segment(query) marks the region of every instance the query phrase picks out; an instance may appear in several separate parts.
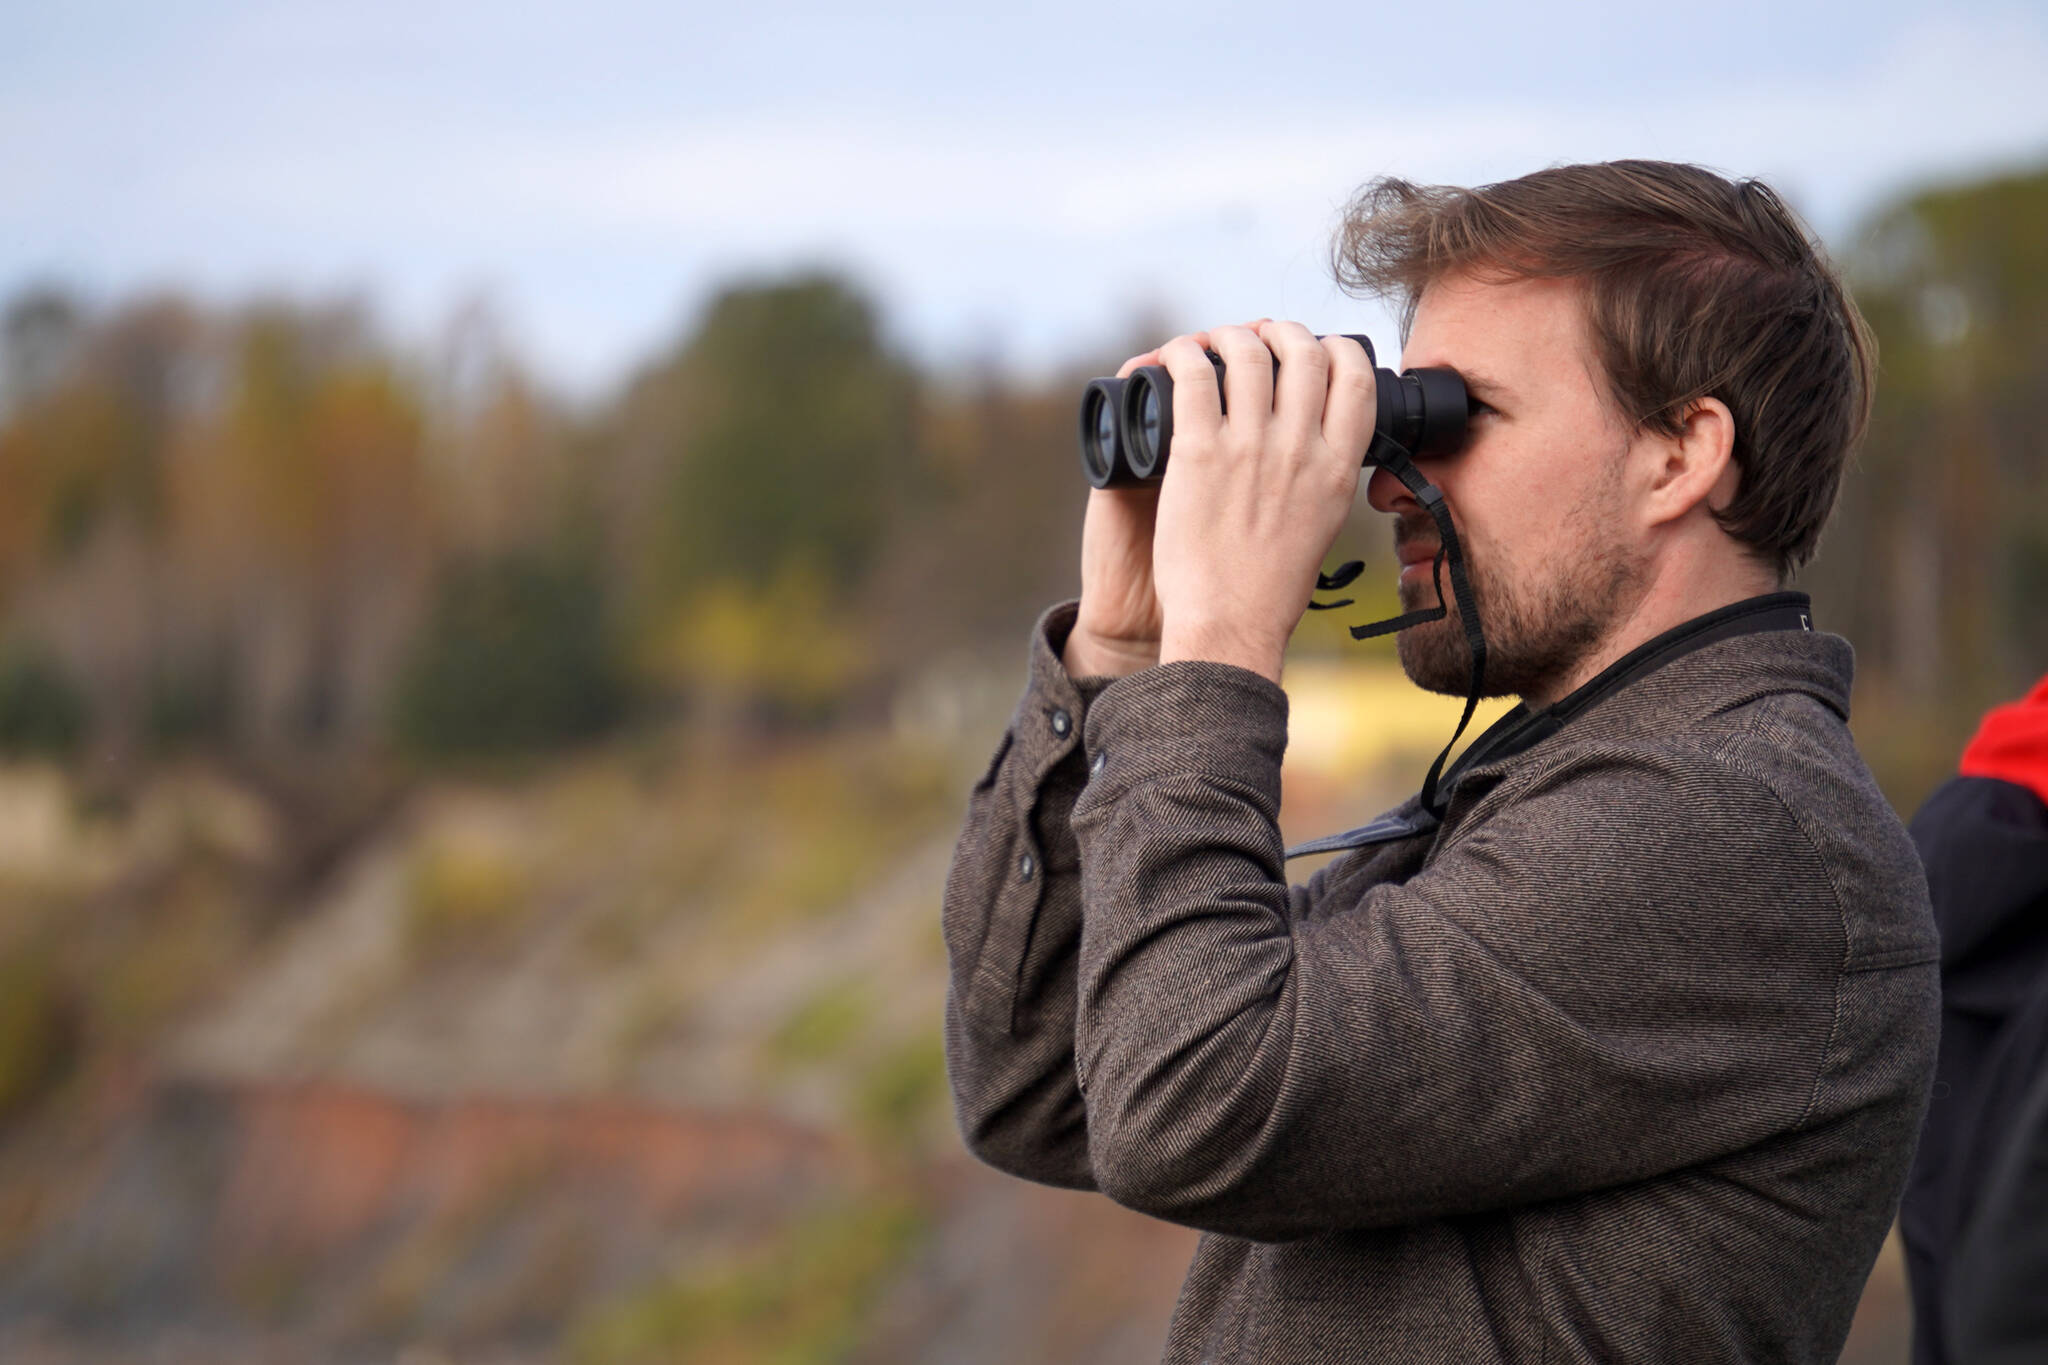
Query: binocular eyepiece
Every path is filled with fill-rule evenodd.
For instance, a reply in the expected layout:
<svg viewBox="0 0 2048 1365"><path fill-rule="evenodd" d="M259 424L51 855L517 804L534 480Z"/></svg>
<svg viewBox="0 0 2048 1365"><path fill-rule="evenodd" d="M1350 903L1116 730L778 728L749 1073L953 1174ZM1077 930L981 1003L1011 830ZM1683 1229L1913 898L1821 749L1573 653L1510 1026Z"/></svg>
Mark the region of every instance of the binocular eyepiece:
<svg viewBox="0 0 2048 1365"><path fill-rule="evenodd" d="M1162 476L1169 458L1172 432L1172 379L1164 366L1142 366L1126 378L1103 377L1090 380L1084 390L1079 413L1080 452L1084 474L1091 485L1102 488L1134 487ZM1382 454L1397 449L1416 457L1452 453L1464 442L1470 405L1462 377L1449 368L1422 368L1401 374L1375 367L1377 410L1373 435L1362 463L1377 464ZM1208 355L1222 390L1224 361L1212 350ZM1377 361L1369 338L1354 334L1372 364Z"/></svg>

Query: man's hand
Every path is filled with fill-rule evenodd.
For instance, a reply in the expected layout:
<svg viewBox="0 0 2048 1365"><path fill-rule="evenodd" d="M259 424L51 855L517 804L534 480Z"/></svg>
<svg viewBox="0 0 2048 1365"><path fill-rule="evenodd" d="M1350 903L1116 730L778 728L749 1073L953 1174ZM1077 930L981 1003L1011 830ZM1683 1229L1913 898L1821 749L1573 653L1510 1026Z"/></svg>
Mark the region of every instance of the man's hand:
<svg viewBox="0 0 2048 1365"><path fill-rule="evenodd" d="M1175 338L1156 353L1173 378L1173 438L1152 530L1152 587L1161 616L1159 662L1204 658L1249 668L1279 683L1285 646L1310 601L1320 564L1351 510L1376 412L1373 368L1361 346L1338 335L1319 340L1298 323L1264 321ZM1225 416L1205 349L1217 351L1225 363ZM1280 360L1277 389L1271 360Z"/></svg>
<svg viewBox="0 0 2048 1365"><path fill-rule="evenodd" d="M1163 619L1153 583L1153 533L1162 485L1155 483L1127 489L1091 488L1084 520L1082 556L1082 591L1077 617L1063 651L1063 663L1070 677L1122 676L1158 663ZM1128 359L1117 373L1122 379L1141 366L1160 363L1157 350Z"/></svg>

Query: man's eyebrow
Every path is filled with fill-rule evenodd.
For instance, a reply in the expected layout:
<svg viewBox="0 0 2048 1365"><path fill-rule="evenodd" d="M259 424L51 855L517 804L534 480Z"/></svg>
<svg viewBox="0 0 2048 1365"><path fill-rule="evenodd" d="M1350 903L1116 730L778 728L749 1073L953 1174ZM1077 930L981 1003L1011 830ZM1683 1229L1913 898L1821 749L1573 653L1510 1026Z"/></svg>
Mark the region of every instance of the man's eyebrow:
<svg viewBox="0 0 2048 1365"><path fill-rule="evenodd" d="M1484 374L1464 369L1456 369L1470 394L1485 400L1512 399L1514 395L1511 389Z"/></svg>

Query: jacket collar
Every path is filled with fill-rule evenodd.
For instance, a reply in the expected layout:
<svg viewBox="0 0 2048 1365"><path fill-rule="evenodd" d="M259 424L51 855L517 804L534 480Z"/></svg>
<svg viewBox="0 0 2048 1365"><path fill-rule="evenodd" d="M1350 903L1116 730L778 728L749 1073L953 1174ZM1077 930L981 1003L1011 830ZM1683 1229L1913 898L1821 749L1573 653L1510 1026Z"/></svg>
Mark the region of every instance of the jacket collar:
<svg viewBox="0 0 2048 1365"><path fill-rule="evenodd" d="M1585 714L1619 699L1619 694L1691 654L1733 637L1785 631L1813 635L1811 601L1805 592L1784 591L1744 599L1686 621L1646 641L1560 700L1540 709L1518 704L1475 739L1446 774L1446 786L1477 767L1495 768L1546 740ZM1802 679L1779 677L1780 667L1770 666L1758 675L1776 677L1776 682L1748 695L1781 690L1786 682L1815 693L1846 719L1848 705L1846 676L1837 677L1834 668L1792 671L1812 674ZM1603 718L1608 724L1627 721L1634 712L1669 709L1672 689L1661 687L1629 699L1644 704L1606 706ZM1718 695L1699 698L1719 709L1728 703ZM1690 716L1664 715L1666 721L1697 718L1697 707ZM1752 650L1736 651L1736 658L1749 658ZM1680 677L1689 679L1691 670L1682 670Z"/></svg>
<svg viewBox="0 0 2048 1365"><path fill-rule="evenodd" d="M1790 691L1810 694L1847 721L1854 653L1846 639L1814 629L1810 598L1803 592L1776 592L1738 601L1683 623L1642 644L1570 694L1545 708L1517 705L1473 741L1443 778L1451 809L1465 810L1502 778L1518 757L1560 733L1608 739L1665 732L1763 696ZM1287 858L1376 844L1434 831L1440 823L1415 797L1364 826L1289 848Z"/></svg>

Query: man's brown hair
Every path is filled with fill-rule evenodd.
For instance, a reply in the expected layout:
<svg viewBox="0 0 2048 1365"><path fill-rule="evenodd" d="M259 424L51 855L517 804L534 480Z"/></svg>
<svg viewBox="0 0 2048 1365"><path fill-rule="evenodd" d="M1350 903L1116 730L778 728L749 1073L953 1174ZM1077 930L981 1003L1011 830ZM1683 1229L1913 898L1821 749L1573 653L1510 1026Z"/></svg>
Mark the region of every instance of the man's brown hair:
<svg viewBox="0 0 2048 1365"><path fill-rule="evenodd" d="M1869 329L1817 242L1773 191L1755 179L1733 181L1691 164L1628 160L1556 167L1474 189L1378 179L1363 187L1348 208L1332 254L1338 282L1354 292L1391 298L1400 305L1404 340L1426 285L1451 272L1472 272L1480 279L1567 278L1582 282L1590 333L1614 402L1631 427L1675 435L1697 400L1712 395L1727 405L1735 420L1733 458L1741 471L1739 492L1716 520L1785 579L1810 557L1836 497L1846 459L1868 420L1876 348Z"/></svg>

